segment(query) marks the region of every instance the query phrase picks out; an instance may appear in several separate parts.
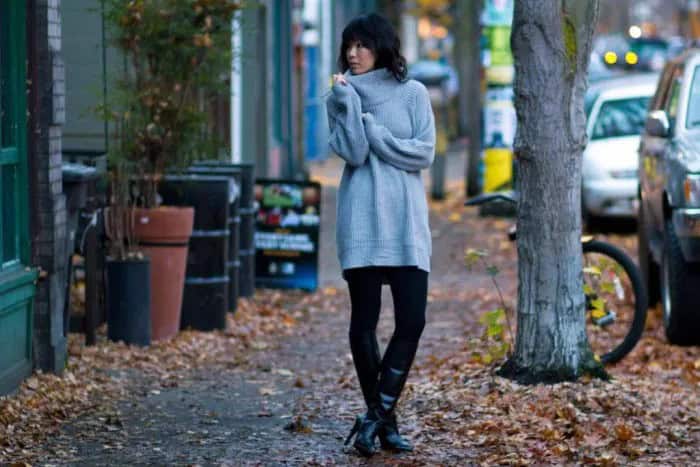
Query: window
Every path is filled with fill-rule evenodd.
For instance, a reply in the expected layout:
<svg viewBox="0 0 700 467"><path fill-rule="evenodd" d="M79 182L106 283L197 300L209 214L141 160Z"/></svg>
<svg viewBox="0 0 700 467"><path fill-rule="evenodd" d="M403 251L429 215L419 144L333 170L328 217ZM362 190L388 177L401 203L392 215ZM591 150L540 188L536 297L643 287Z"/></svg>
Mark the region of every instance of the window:
<svg viewBox="0 0 700 467"><path fill-rule="evenodd" d="M647 109L650 99L649 97L637 97L633 98L610 100L604 102L599 111L592 131L591 140L639 135L644 125L645 118Z"/></svg>
<svg viewBox="0 0 700 467"><path fill-rule="evenodd" d="M24 129L24 92L23 71L24 61L20 53L25 44L17 30L17 22L12 20L17 16L17 9L11 6L12 2L0 2L0 272L18 265L22 256L21 241L27 233L25 224L26 208L21 210L20 203L24 199L20 194L26 187L26 183L20 183L20 177L24 177L22 169L25 157L24 142L22 136Z"/></svg>
<svg viewBox="0 0 700 467"><path fill-rule="evenodd" d="M689 90L687 114L686 119L686 128L691 129L700 127L700 66L698 66L694 69L691 85Z"/></svg>
<svg viewBox="0 0 700 467"><path fill-rule="evenodd" d="M657 88L651 104L650 110L658 110L662 109L668 87L674 73L676 65L671 64L667 64L663 72L657 85Z"/></svg>

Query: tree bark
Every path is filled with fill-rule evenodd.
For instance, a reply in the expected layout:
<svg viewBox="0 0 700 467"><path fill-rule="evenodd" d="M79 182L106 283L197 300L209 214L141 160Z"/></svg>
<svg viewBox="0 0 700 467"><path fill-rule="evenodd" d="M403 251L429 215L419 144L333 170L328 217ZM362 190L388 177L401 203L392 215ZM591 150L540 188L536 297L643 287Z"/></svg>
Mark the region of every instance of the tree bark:
<svg viewBox="0 0 700 467"><path fill-rule="evenodd" d="M605 374L589 347L585 331L585 301L582 284L581 219L581 160L586 141L583 97L587 87L586 71L599 8L599 0L517 0L515 6L511 44L514 55L516 74L514 85L518 127L515 143L515 152L519 162L518 249L518 326L514 353L501 370L501 374L524 383L555 382L576 379L584 373Z"/></svg>
<svg viewBox="0 0 700 467"><path fill-rule="evenodd" d="M468 140L467 164L465 177L467 197L476 195L479 191L478 181L479 177L478 170L481 154L481 118L482 106L481 85L480 34L481 36L480 19L483 0L456 0L455 40L455 58L459 80L458 109L458 132L460 136L466 136Z"/></svg>

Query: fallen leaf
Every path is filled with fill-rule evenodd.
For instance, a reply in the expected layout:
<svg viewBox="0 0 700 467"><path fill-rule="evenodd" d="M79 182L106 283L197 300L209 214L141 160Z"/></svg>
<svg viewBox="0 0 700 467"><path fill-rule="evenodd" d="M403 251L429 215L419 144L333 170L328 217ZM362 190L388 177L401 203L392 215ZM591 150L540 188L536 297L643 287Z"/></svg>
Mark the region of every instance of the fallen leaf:
<svg viewBox="0 0 700 467"><path fill-rule="evenodd" d="M627 442L631 440L634 436L634 430L625 424L619 424L615 426L615 433L618 440L623 442Z"/></svg>
<svg viewBox="0 0 700 467"><path fill-rule="evenodd" d="M259 389L259 393L264 396L276 395L280 392L272 388L266 387L262 387L260 388Z"/></svg>

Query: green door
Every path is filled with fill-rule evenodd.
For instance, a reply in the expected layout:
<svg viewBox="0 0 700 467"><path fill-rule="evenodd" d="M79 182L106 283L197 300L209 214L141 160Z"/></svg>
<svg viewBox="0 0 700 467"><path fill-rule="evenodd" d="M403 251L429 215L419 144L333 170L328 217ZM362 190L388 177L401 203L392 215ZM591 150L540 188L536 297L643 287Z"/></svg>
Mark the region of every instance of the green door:
<svg viewBox="0 0 700 467"><path fill-rule="evenodd" d="M36 274L29 266L27 151L25 74L26 76L25 1L0 1L0 394L10 391L32 370L32 299L34 295Z"/></svg>

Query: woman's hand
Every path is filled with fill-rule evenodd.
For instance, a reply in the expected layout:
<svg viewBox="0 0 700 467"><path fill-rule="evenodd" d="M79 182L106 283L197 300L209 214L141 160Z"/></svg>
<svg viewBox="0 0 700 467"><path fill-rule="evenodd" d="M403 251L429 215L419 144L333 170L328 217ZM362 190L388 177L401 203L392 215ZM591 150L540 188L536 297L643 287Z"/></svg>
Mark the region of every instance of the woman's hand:
<svg viewBox="0 0 700 467"><path fill-rule="evenodd" d="M343 74L342 73L338 73L333 75L333 84L336 85L336 84L347 85L347 82Z"/></svg>

